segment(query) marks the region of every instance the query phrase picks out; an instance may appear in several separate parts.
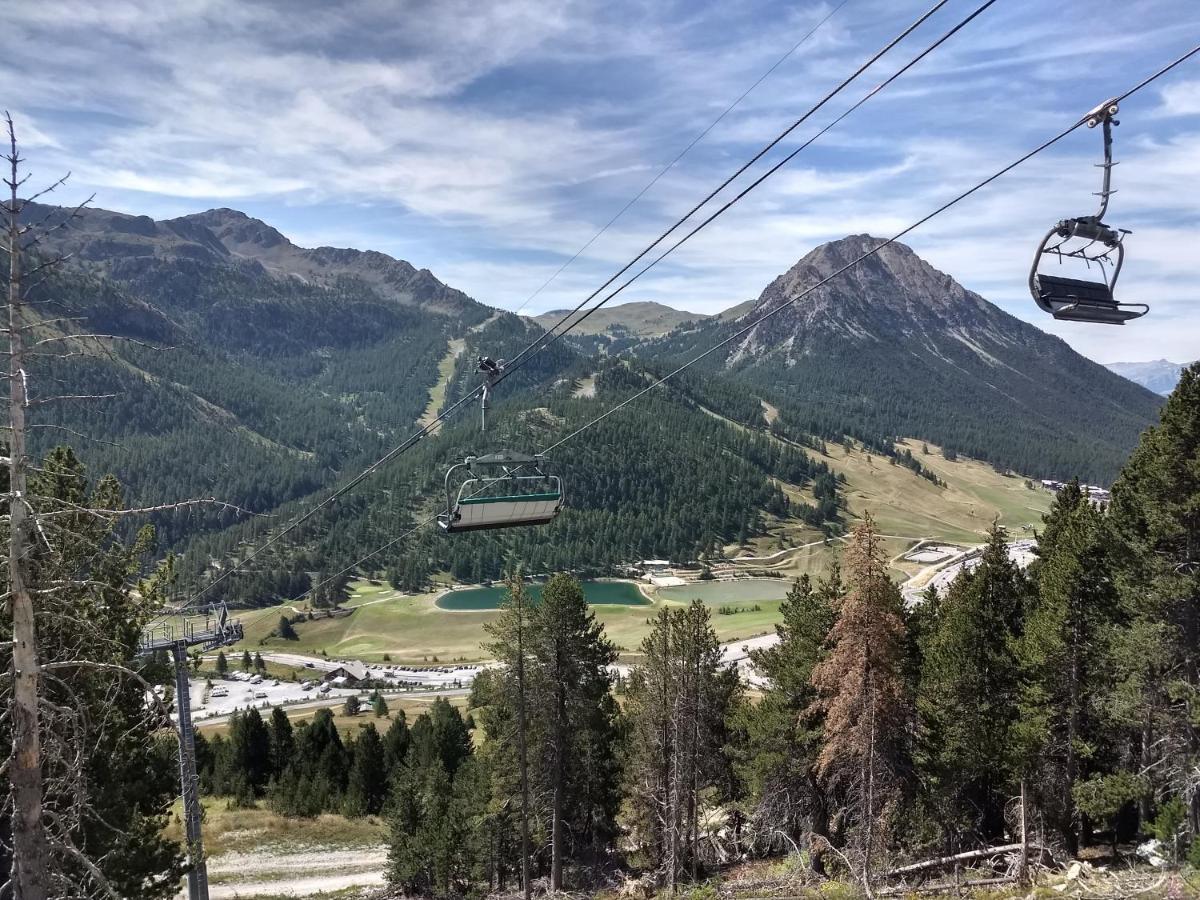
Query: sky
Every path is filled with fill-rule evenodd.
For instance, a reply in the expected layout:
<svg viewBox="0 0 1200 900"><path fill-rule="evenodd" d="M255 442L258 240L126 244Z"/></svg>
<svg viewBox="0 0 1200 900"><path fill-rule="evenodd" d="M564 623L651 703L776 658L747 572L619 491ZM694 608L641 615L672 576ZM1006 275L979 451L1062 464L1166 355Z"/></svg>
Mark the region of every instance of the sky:
<svg viewBox="0 0 1200 900"><path fill-rule="evenodd" d="M360 0L356 2L228 0L41 0L7 7L0 97L14 115L35 179L73 173L58 202L76 202L94 191L96 206L164 218L226 205L265 220L302 246L332 245L380 250L424 268L483 302L530 313L573 306L921 13L934 0L681 0ZM752 298L815 245L850 234L892 235L1200 42L1200 5L1190 0L998 0L966 28L842 122L621 296L709 314ZM1099 182L1100 134L1084 128L904 240L956 280L1099 361L1200 358L1200 55L1123 103L1115 135L1116 187L1107 222L1131 231L1117 296L1151 304L1151 315L1121 328L1056 322L1034 307L1026 285L1034 250L1045 231L1061 217L1092 214ZM978 6L978 0L953 0L765 158L756 173L793 149ZM829 18L540 294L530 296L713 120L825 17Z"/></svg>

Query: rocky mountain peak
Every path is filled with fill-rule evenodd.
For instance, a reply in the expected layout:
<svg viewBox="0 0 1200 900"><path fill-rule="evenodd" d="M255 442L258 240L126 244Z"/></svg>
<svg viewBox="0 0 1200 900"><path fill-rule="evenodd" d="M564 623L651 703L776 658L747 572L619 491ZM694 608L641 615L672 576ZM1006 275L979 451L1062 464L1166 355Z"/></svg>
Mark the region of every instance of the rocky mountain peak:
<svg viewBox="0 0 1200 900"><path fill-rule="evenodd" d="M743 339L731 362L771 352L783 352L789 364L815 344L833 337L859 344L914 342L933 346L948 337L957 341L963 335L1006 342L1017 339L1013 331L1030 328L969 291L919 257L910 247L896 241L856 265L851 264L886 240L866 234L856 234L817 246L765 288L748 315L759 316L798 296L797 302L760 325ZM813 287L848 266L852 267L818 288Z"/></svg>
<svg viewBox="0 0 1200 900"><path fill-rule="evenodd" d="M240 211L228 208L218 208L184 217L208 228L231 250L251 245L269 249L285 245L289 247L293 246L289 240L277 230L261 220L251 217Z"/></svg>

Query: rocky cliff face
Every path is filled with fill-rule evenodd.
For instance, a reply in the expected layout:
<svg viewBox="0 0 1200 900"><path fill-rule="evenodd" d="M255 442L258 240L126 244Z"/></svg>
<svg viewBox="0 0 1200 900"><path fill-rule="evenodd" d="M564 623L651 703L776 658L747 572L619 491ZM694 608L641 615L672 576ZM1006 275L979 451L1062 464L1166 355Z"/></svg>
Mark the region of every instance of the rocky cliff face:
<svg viewBox="0 0 1200 900"><path fill-rule="evenodd" d="M812 292L749 333L730 357L731 364L750 362L767 354L780 354L787 365L794 365L804 354L818 352L830 338L867 348L874 344L940 353L947 340L989 359L988 347L1002 348L1033 341L1056 340L1009 315L927 263L904 244L892 244ZM759 316L798 295L884 241L867 235L855 235L819 246L768 285L742 321Z"/></svg>

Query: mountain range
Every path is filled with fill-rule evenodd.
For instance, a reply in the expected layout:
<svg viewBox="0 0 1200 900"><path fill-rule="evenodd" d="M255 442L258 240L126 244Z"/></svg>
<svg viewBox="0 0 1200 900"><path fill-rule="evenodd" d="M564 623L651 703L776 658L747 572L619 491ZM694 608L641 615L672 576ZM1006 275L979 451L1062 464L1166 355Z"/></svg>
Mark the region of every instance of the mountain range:
<svg viewBox="0 0 1200 900"><path fill-rule="evenodd" d="M757 534L769 521L790 517L825 530L838 527L837 484L829 481L823 442L850 442L895 457L899 438L913 438L1033 476L1109 482L1161 402L1155 395L1075 353L1064 342L1008 315L897 243L758 325L747 326L879 241L859 234L815 248L746 304L707 318L646 302L604 309L505 381L490 439L530 447L587 422L597 411L720 341L726 344L659 392L627 408L557 455L573 472L572 511L548 530L563 546L523 548L547 566L604 568L632 555L681 557ZM88 317L87 331L125 336L76 360L47 362L47 372L87 393L117 394L108 404L47 411L45 421L97 440L79 448L94 470L116 472L136 503L212 495L274 518L235 521L228 513L159 518L165 543L183 549L195 576L228 557L397 443L476 384L475 357L511 358L556 318L550 312L531 321L491 308L411 264L374 251L298 247L269 225L232 209L217 209L165 221L93 208L39 245L38 253L70 256L39 291L48 306ZM317 518L265 564L280 573L313 570L361 555L363 548L438 505L443 466L481 442L474 415L453 423ZM403 565L471 577L496 577L497 537L482 536L453 545L423 543L404 555ZM63 211L30 205L29 217L54 223Z"/></svg>
<svg viewBox="0 0 1200 900"><path fill-rule="evenodd" d="M1164 359L1145 362L1117 362L1106 364L1109 369L1126 378L1158 394L1165 396L1172 392L1178 383L1182 372L1189 364L1174 363Z"/></svg>

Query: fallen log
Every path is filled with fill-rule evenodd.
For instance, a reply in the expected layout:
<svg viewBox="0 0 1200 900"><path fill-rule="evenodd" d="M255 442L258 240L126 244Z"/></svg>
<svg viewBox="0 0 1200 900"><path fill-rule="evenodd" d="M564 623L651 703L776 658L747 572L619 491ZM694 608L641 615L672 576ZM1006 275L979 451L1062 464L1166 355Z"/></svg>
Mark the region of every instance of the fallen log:
<svg viewBox="0 0 1200 900"><path fill-rule="evenodd" d="M1020 842L969 851L949 856L938 857L892 869L883 875L887 878L902 877L934 869L980 860L1011 853L1020 853L1022 846ZM1028 846L1029 857L1053 858L1048 848L1032 844Z"/></svg>

